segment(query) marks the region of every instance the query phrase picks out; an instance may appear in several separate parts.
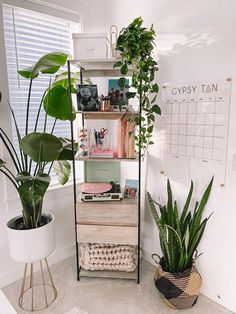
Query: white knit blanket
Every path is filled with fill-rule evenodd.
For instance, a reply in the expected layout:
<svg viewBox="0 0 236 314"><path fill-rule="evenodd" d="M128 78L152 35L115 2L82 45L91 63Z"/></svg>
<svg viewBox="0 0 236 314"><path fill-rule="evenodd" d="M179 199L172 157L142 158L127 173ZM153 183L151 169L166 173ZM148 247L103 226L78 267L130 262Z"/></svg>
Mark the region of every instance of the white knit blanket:
<svg viewBox="0 0 236 314"><path fill-rule="evenodd" d="M134 271L137 265L137 247L128 245L101 244L91 244L85 243L80 245L80 266L86 270L106 270L123 271L130 272Z"/></svg>

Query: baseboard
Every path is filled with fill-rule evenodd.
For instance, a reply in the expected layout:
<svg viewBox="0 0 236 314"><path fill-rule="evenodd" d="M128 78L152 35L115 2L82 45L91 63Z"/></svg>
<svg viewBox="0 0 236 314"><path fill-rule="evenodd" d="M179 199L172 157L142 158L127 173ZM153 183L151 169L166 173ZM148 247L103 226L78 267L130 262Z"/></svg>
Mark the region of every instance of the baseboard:
<svg viewBox="0 0 236 314"><path fill-rule="evenodd" d="M17 314L17 313L6 297L2 291L0 289L0 313L9 314Z"/></svg>
<svg viewBox="0 0 236 314"><path fill-rule="evenodd" d="M24 265L25 264L19 263L19 266L11 271L0 276L0 288L2 288L17 281L21 279L23 275ZM49 256L48 260L50 265L54 264L60 261L75 255L75 245L73 245L68 247L60 249L54 251L51 256ZM35 271L39 271L39 266L38 264L38 268L36 264ZM2 313L1 310L0 313Z"/></svg>

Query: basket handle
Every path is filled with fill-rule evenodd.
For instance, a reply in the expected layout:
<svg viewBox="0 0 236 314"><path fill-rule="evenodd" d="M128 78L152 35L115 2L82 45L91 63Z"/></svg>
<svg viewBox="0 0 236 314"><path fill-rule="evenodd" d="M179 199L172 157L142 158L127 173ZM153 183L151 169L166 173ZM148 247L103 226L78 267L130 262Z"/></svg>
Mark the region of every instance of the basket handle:
<svg viewBox="0 0 236 314"><path fill-rule="evenodd" d="M152 258L154 262L155 262L158 266L161 259L161 257L157 254L155 253L151 255ZM157 260L158 258L158 262Z"/></svg>

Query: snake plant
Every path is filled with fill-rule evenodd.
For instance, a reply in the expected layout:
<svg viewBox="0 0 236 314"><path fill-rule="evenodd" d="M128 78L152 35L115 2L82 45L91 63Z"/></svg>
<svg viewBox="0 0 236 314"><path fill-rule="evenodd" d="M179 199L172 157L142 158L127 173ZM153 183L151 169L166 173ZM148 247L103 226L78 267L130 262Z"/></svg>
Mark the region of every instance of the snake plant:
<svg viewBox="0 0 236 314"><path fill-rule="evenodd" d="M160 260L160 264L164 270L172 273L178 273L190 268L193 262L195 253L197 252L197 248L202 238L207 223L211 215L203 219L202 216L205 206L209 198L213 182L213 178L212 178L205 191L199 203L197 200L193 211L190 207L194 186L192 181L186 201L182 211L179 211L177 202L173 200L171 185L169 179L167 182L167 204L163 205L156 203L151 197L149 193L147 194L150 209L155 222L158 228L159 232L160 245L163 257ZM157 204L158 210L156 207ZM199 255L194 258L197 258Z"/></svg>

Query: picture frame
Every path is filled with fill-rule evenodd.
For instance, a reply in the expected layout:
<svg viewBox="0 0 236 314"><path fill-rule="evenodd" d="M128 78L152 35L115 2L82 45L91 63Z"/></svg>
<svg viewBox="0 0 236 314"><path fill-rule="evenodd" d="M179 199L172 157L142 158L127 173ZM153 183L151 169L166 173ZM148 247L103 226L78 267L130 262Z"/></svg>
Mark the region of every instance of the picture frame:
<svg viewBox="0 0 236 314"><path fill-rule="evenodd" d="M139 181L134 179L126 179L125 182L124 194L124 198L135 199L139 198L138 197L139 189Z"/></svg>
<svg viewBox="0 0 236 314"><path fill-rule="evenodd" d="M112 111L127 111L128 109L128 101L127 94L129 90L128 85L129 87L129 79L125 79L125 87L121 87L118 79L109 79L108 82L108 96L110 97L111 103Z"/></svg>
<svg viewBox="0 0 236 314"><path fill-rule="evenodd" d="M99 111L99 105L98 94L97 85L77 85L76 89L77 93L77 99L78 111Z"/></svg>

